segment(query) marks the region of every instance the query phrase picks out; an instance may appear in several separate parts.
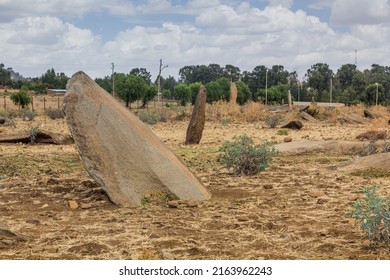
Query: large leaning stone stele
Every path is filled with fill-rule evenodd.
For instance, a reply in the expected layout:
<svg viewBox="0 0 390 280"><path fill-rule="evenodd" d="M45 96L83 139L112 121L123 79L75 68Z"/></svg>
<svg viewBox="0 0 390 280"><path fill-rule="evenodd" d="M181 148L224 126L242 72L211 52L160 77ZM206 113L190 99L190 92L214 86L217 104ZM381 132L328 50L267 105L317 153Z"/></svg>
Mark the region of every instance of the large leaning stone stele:
<svg viewBox="0 0 390 280"><path fill-rule="evenodd" d="M64 110L68 125L87 171L92 177L107 193L114 203L124 206L135 206L140 205L142 199L152 194L161 193L173 194L184 200L194 200L199 201L209 199L211 195L195 176L149 128L105 91L83 72L76 72L68 82L64 103Z"/></svg>

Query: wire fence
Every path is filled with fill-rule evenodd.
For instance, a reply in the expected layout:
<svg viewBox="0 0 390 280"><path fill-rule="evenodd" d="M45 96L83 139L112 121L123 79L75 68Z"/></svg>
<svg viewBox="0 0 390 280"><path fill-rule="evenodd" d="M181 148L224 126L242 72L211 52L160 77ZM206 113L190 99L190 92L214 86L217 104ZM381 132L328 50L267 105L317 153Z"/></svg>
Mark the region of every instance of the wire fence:
<svg viewBox="0 0 390 280"><path fill-rule="evenodd" d="M37 95L32 95L31 103L29 104L28 109L38 112L44 112L48 109L62 109L63 104L64 100L64 96L57 96ZM8 95L0 95L0 109L6 111L21 111L22 109L20 105L14 104Z"/></svg>

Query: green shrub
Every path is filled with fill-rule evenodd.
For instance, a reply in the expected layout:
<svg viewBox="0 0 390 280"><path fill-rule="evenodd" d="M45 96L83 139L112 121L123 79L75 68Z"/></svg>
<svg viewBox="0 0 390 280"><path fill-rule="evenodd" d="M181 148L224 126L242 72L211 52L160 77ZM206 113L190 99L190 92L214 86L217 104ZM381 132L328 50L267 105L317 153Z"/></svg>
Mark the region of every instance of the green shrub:
<svg viewBox="0 0 390 280"><path fill-rule="evenodd" d="M139 115L139 119L144 122L151 125L155 124L161 120L161 116L158 114L152 113L145 111L146 112L141 112Z"/></svg>
<svg viewBox="0 0 390 280"><path fill-rule="evenodd" d="M280 129L282 130L278 130L277 133L279 135L288 135L288 131L284 129Z"/></svg>
<svg viewBox="0 0 390 280"><path fill-rule="evenodd" d="M371 186L369 187L362 188L361 193L363 193L367 196L363 199L359 200L352 206L354 210L347 214L349 216L356 219L356 223L361 225L362 230L367 233L368 237L371 242L381 242L389 244L390 242L390 196L385 199L378 195L376 191L377 190L376 186Z"/></svg>
<svg viewBox="0 0 390 280"><path fill-rule="evenodd" d="M232 142L226 141L219 150L222 154L220 159L223 164L227 167L233 169L234 174L239 175L252 175L265 170L269 165L272 161L272 159L277 153L274 147L267 141L260 145L254 145L252 140L249 136L245 135L240 135L242 136L232 138L235 140Z"/></svg>
<svg viewBox="0 0 390 280"><path fill-rule="evenodd" d="M50 118L54 120L55 119L63 119L65 116L64 112L60 109L56 109L48 108L45 112L46 115Z"/></svg>
<svg viewBox="0 0 390 280"><path fill-rule="evenodd" d="M271 115L267 115L264 119L265 124L269 127L271 128L275 128L280 124L281 124L284 119L283 116L275 114Z"/></svg>

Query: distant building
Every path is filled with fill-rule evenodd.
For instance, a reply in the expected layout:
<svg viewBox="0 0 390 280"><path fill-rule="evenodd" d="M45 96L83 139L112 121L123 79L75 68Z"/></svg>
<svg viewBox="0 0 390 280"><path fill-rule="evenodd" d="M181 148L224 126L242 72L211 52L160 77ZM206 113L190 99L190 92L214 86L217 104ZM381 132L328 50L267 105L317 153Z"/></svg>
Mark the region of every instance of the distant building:
<svg viewBox="0 0 390 280"><path fill-rule="evenodd" d="M66 91L66 89L48 89L47 92L48 95L56 96L60 96L65 95Z"/></svg>

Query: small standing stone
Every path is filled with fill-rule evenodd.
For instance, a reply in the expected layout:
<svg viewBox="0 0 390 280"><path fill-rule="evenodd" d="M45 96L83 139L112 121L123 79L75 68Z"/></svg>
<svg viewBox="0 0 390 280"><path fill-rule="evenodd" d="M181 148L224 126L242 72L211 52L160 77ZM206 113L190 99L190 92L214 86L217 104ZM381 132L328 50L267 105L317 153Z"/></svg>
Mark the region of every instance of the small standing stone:
<svg viewBox="0 0 390 280"><path fill-rule="evenodd" d="M206 94L206 88L202 86L199 90L198 93L197 97L193 110L192 115L187 131L185 144L187 145L192 144L199 144L200 140L201 140L204 127L205 123L205 116Z"/></svg>
<svg viewBox="0 0 390 280"><path fill-rule="evenodd" d="M235 83L231 82L230 85L230 97L229 102L232 104L236 104L237 100L238 93L237 88Z"/></svg>

